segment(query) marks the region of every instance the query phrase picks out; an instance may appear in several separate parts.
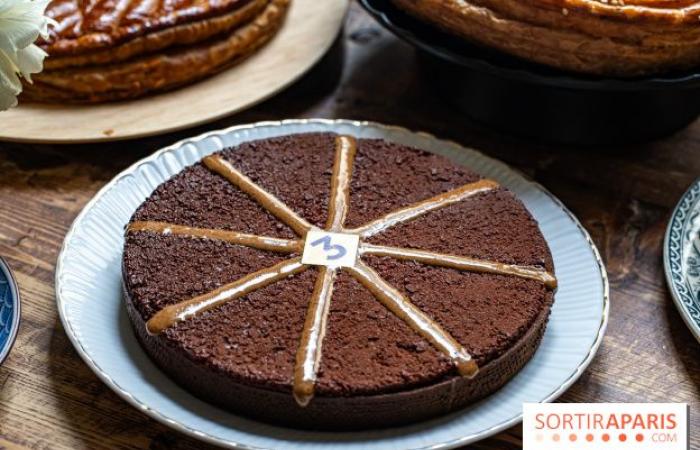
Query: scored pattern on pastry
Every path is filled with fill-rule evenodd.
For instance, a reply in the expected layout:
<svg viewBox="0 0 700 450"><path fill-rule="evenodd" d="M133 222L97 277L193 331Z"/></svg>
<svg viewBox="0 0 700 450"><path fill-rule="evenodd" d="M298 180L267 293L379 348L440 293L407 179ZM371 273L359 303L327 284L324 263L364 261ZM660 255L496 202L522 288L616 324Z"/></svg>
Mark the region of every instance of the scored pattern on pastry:
<svg viewBox="0 0 700 450"><path fill-rule="evenodd" d="M361 241L387 229L485 192L493 191L500 186L494 181L485 179L470 183L389 213L358 228L346 229L344 225L350 203L350 184L356 151L356 140L348 136L337 136L335 143L335 152L327 221L324 231L358 235L360 239L357 262L351 267L320 266L308 307L299 347L296 356L293 383L293 395L299 405L306 406L313 397L322 354L322 345L326 331L335 280L339 271L344 269L372 294L382 305L453 361L458 373L466 377L474 377L478 371L477 365L465 348L437 323L418 308L402 293L361 260L361 255L378 255L464 271L509 275L539 281L551 290L557 287L556 278L542 267L507 264L454 255L414 249L375 245ZM271 267L254 272L210 292L165 307L147 321L146 326L149 334L159 334L175 324L299 273L309 268L300 257L308 232L316 228L276 197L255 183L219 155L211 155L203 159L203 164L213 172L223 177L248 195L266 210L291 228L299 237L295 239L284 239L216 229L198 228L153 221L136 221L128 226L127 233L140 232L224 241L237 245L287 254L293 256Z"/></svg>

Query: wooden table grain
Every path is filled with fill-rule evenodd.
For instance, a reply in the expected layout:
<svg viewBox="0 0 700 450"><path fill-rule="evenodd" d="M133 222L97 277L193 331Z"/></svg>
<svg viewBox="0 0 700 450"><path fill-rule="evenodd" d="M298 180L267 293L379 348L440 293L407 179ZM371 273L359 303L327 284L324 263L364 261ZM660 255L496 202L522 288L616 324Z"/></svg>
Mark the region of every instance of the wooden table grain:
<svg viewBox="0 0 700 450"><path fill-rule="evenodd" d="M657 401L688 402L691 406L691 449L700 447L700 347L685 326L668 293L662 269L662 240L670 211L689 184L700 174L700 120L673 136L654 143L625 147L582 149L528 143L476 125L434 96L429 81L418 74L414 51L375 24L356 4L352 6L342 38L315 69L284 93L247 112L199 128L160 137L98 145L44 146L0 143L0 253L16 272L23 300L22 323L16 345L0 371L0 449L169 449L210 448L155 422L126 403L102 384L73 350L58 319L54 295L54 268L62 240L73 219L98 189L129 164L178 139L220 127L263 120L303 117L366 119L424 130L481 150L520 169L552 191L580 218L603 254L611 280L611 313L608 331L597 357L581 379L561 398L567 402L638 402ZM521 448L520 425L469 448L506 450Z"/></svg>

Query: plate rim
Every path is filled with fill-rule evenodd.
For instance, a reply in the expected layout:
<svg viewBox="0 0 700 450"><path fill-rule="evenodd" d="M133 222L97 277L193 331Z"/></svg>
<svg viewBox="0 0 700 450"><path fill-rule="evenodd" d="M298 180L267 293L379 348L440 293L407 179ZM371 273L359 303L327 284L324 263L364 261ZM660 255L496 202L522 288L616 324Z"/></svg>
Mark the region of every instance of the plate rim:
<svg viewBox="0 0 700 450"><path fill-rule="evenodd" d="M688 298L693 301L688 292L684 282L685 278L682 271L683 261L682 240L683 224L685 217L696 205L700 204L700 178L696 178L689 186L679 200L672 212L665 232L663 246L663 261L665 277L668 290L679 313L688 328L699 343L700 341L700 322L696 322L691 316L683 299ZM678 239L678 248L672 248L672 235L676 229L682 234ZM679 269L672 268L675 264Z"/></svg>
<svg viewBox="0 0 700 450"><path fill-rule="evenodd" d="M82 359L98 377L105 384L120 397L155 420L184 434L209 443L223 447L246 450L268 450L262 447L252 446L220 438L190 427L148 406L114 381L89 355L78 338L64 311L65 301L62 297L60 286L63 267L68 245L76 231L78 225L99 200L123 178L135 171L139 166L153 162L164 154L192 142L198 142L213 136L231 133L259 127L276 127L290 125L311 125L315 124L327 126L341 125L357 127L373 127L390 131L397 131L420 135L430 139L466 150L467 148L452 140L438 138L431 133L411 130L405 127L394 125L387 125L372 121L336 119L308 118L310 119L290 119L275 121L263 121L238 125L206 132L199 135L182 139L151 154L135 162L120 172L97 192L86 204L74 220L64 239L57 260L55 275L56 302L61 322L70 341ZM603 304L601 320L595 339L585 357L568 378L557 388L542 400L543 404L551 402L560 396L577 381L593 360L602 342L608 324L610 307L609 282L606 269L600 253L588 232L572 212L555 196L543 186L518 170L478 150L469 148L491 162L502 165L524 177L551 200L572 220L591 250L600 272L603 290ZM455 439L422 447L415 449L430 450L446 449L468 444L494 435L521 422L522 413L485 430Z"/></svg>
<svg viewBox="0 0 700 450"><path fill-rule="evenodd" d="M21 321L21 300L20 291L16 279L7 262L1 255L0 257L0 270L5 276L8 282L10 294L14 299L14 310L12 316L12 324L8 338L4 348L0 348L0 365L2 365L9 355L16 341Z"/></svg>

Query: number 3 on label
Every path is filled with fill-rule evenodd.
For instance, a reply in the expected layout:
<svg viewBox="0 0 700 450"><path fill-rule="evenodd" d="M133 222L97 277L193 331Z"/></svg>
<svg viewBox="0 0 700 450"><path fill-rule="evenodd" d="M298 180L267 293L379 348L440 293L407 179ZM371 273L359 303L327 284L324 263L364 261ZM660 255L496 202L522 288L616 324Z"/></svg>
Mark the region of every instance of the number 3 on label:
<svg viewBox="0 0 700 450"><path fill-rule="evenodd" d="M323 250L326 254L326 259L331 261L336 260L341 258L347 254L347 249L343 245L337 244L332 244L332 238L329 236L325 236L312 242L311 241L311 246L317 247L315 246L323 245Z"/></svg>

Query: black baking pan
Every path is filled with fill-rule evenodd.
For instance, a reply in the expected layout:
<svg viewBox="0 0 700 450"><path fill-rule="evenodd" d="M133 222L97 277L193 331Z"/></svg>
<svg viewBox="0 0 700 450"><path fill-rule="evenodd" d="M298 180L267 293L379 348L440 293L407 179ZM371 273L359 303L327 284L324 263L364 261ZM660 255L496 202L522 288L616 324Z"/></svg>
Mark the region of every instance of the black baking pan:
<svg viewBox="0 0 700 450"><path fill-rule="evenodd" d="M441 95L474 120L511 134L530 137L536 140L578 145L604 145L642 142L665 136L685 127L700 114L700 71L631 79L594 77L554 69L471 44L412 17L395 7L390 0L360 0L363 6L385 27L417 48L425 76Z"/></svg>

